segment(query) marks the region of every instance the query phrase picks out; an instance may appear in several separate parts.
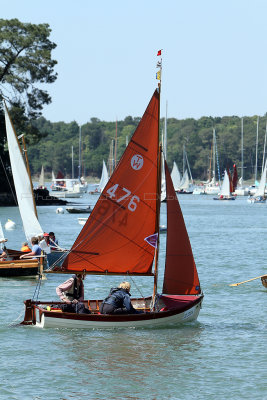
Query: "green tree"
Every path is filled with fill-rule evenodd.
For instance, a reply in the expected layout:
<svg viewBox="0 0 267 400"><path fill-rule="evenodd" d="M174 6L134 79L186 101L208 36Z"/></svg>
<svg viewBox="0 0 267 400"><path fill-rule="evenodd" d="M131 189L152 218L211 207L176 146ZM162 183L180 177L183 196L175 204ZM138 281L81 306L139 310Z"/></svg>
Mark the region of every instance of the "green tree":
<svg viewBox="0 0 267 400"><path fill-rule="evenodd" d="M31 122L40 117L44 105L51 103L51 98L46 90L40 88L39 86L45 84L52 83L56 80L57 74L53 70L58 61L51 59L51 52L57 45L49 40L51 31L48 24L40 24L22 23L17 19L5 20L0 18L0 100L4 99L7 103L17 133L26 133L25 137L27 142L37 142L40 138L45 136L46 132L40 133L36 125ZM3 169L9 171L9 159L6 145L4 145L5 141L5 135L1 133L0 142L0 156L2 169L0 167L1 192L9 190L8 180L12 182L12 175L5 176ZM4 116L2 106L0 102L0 125L4 127ZM5 129L1 130L1 132L5 132Z"/></svg>
<svg viewBox="0 0 267 400"><path fill-rule="evenodd" d="M42 84L53 83L57 77L54 68L57 62L51 58L51 52L57 45L48 39L51 32L48 24L41 24L37 25L29 23L22 23L17 19L5 20L0 18L0 83L1 81L0 95L12 105L14 104L23 109L24 115L31 119L40 116L43 105L51 103L51 98L45 90L38 88L38 84Z"/></svg>

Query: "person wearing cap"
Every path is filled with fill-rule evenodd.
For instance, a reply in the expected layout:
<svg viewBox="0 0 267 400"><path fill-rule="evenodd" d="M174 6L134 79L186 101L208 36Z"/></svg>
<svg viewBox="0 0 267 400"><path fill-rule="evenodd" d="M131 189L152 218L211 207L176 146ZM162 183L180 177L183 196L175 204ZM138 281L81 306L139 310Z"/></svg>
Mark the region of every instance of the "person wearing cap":
<svg viewBox="0 0 267 400"><path fill-rule="evenodd" d="M101 314L128 314L141 313L132 306L130 296L131 296L130 291L130 283L124 281L116 288L111 288L110 293L108 297L104 299L103 303L101 305L100 310Z"/></svg>
<svg viewBox="0 0 267 400"><path fill-rule="evenodd" d="M87 309L86 309L83 302L84 298L84 286L83 282L85 275L80 274L76 274L56 288L56 292L59 297L64 304L61 309L66 312L87 313L91 312Z"/></svg>
<svg viewBox="0 0 267 400"><path fill-rule="evenodd" d="M43 251L47 254L49 254L51 253L51 249L49 239L49 234L45 232L46 233L42 234L44 235L39 237L39 245Z"/></svg>
<svg viewBox="0 0 267 400"><path fill-rule="evenodd" d="M58 245L58 241L55 237L55 236L54 232L49 232L49 243L52 251L53 250L57 250L59 246Z"/></svg>

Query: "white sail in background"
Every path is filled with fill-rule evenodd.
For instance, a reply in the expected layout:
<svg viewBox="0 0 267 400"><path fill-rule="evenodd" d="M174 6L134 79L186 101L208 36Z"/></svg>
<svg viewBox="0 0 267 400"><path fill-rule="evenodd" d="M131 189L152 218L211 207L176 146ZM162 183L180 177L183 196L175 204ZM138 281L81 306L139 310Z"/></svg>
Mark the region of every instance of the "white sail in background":
<svg viewBox="0 0 267 400"><path fill-rule="evenodd" d="M6 242L6 239L5 239L3 231L1 221L0 223L0 246L1 250L3 247L3 243Z"/></svg>
<svg viewBox="0 0 267 400"><path fill-rule="evenodd" d="M107 183L109 179L107 168L104 159L103 162L102 173L99 185L99 189L101 193L102 192Z"/></svg>
<svg viewBox="0 0 267 400"><path fill-rule="evenodd" d="M45 186L44 173L44 168L42 165L41 171L40 178L39 176L39 181L38 183L39 187L43 187Z"/></svg>
<svg viewBox="0 0 267 400"><path fill-rule="evenodd" d="M190 185L189 177L188 174L187 170L186 170L182 178L181 184L179 188L179 189L188 190Z"/></svg>
<svg viewBox="0 0 267 400"><path fill-rule="evenodd" d="M230 194L230 183L228 174L226 170L224 172L224 177L220 192L220 195L223 196L228 196L229 198Z"/></svg>
<svg viewBox="0 0 267 400"><path fill-rule="evenodd" d="M175 191L176 191L180 188L181 180L181 176L179 170L175 161L173 163L173 168L171 174L171 176L173 183Z"/></svg>
<svg viewBox="0 0 267 400"><path fill-rule="evenodd" d="M5 115L6 131L8 143L9 153L13 177L15 187L16 191L20 214L22 219L25 235L29 242L33 236L43 235L43 231L35 214L35 205L32 193L32 183L29 177L22 155L21 149L15 132L11 121L5 103L4 105Z"/></svg>
<svg viewBox="0 0 267 400"><path fill-rule="evenodd" d="M53 182L56 178L55 179L55 175L52 169L52 180Z"/></svg>
<svg viewBox="0 0 267 400"><path fill-rule="evenodd" d="M266 178L267 162L266 160L265 165L261 178L260 183L254 196L252 197L256 197L260 196L264 197L265 193Z"/></svg>

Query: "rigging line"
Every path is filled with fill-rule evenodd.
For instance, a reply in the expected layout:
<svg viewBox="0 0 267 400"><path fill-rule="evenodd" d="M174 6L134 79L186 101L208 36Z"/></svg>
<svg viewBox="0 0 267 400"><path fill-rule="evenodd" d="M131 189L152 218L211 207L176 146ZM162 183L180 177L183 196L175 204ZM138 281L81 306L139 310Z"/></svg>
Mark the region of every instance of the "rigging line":
<svg viewBox="0 0 267 400"><path fill-rule="evenodd" d="M34 300L36 294L36 302L38 299L40 289L41 281L41 275L39 275L37 283L35 289L32 300Z"/></svg>
<svg viewBox="0 0 267 400"><path fill-rule="evenodd" d="M127 277L129 277L132 282L142 298L144 298L144 296L141 290L142 289L139 289L138 285L136 283L132 277L133 276L127 275Z"/></svg>
<svg viewBox="0 0 267 400"><path fill-rule="evenodd" d="M11 184L9 179L5 168L4 165L1 155L0 158L2 165L4 171L7 179L8 184L9 184L12 195L17 206L18 206L18 204L16 196L15 196L13 191L12 188Z"/></svg>
<svg viewBox="0 0 267 400"><path fill-rule="evenodd" d="M69 250L65 250L65 252L61 255L59 257L52 265L47 268L47 270L51 270L55 269L53 267L58 265L56 264L63 260L64 262L64 257L68 257L66 256L71 252ZM68 254L66 254L67 252Z"/></svg>

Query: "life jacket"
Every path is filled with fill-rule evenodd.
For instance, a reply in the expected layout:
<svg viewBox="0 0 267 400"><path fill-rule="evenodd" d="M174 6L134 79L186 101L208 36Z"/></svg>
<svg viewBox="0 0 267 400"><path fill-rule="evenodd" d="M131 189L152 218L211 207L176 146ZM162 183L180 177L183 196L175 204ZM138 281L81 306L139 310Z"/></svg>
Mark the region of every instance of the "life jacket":
<svg viewBox="0 0 267 400"><path fill-rule="evenodd" d="M27 246L22 246L21 251L24 252L29 252L32 250Z"/></svg>
<svg viewBox="0 0 267 400"><path fill-rule="evenodd" d="M75 299L77 299L77 300L81 297L82 293L82 287L83 283L82 280L78 288L78 285L77 278L75 277L73 281L73 283L71 287L68 291L69 292L65 292L65 296L71 301Z"/></svg>

